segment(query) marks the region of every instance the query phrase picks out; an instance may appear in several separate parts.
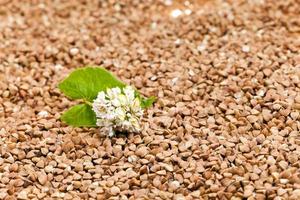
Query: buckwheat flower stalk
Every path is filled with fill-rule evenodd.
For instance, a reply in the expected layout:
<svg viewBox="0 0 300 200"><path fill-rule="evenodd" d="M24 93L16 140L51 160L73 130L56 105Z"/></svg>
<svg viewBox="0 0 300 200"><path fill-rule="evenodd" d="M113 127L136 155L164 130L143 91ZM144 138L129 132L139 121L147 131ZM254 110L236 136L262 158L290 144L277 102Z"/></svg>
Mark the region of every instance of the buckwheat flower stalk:
<svg viewBox="0 0 300 200"><path fill-rule="evenodd" d="M92 108L96 115L97 121L97 126L103 127L107 132L110 137L115 135L115 131L126 132L139 132L141 128L139 123L141 118L143 114L143 109L142 109L140 100L135 94L135 90L131 86L127 86L122 89L118 87L112 88L108 88L105 92L103 91L99 92L96 99L93 101Z"/></svg>

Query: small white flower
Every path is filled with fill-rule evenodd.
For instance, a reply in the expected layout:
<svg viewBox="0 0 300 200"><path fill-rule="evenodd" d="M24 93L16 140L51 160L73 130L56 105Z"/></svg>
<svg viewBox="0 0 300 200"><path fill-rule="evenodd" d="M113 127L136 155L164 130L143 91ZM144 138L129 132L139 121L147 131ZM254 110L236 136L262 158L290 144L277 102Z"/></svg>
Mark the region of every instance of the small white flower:
<svg viewBox="0 0 300 200"><path fill-rule="evenodd" d="M121 102L119 98L114 98L114 100L113 98L111 102L113 106L117 107L121 105Z"/></svg>
<svg viewBox="0 0 300 200"><path fill-rule="evenodd" d="M129 101L133 101L135 97L135 92L133 88L129 86L127 87L126 87L123 89L124 93L126 96L128 100Z"/></svg>
<svg viewBox="0 0 300 200"><path fill-rule="evenodd" d="M121 106L127 106L125 105L132 101L130 98L129 100L128 97L124 96L126 95L121 94L118 96L118 100L119 100Z"/></svg>
<svg viewBox="0 0 300 200"><path fill-rule="evenodd" d="M95 112L97 119L97 125L103 128L107 133L110 137L114 135L116 130L119 131L136 132L140 131L140 126L139 122L143 114L143 109L141 108L140 99L135 96L135 91L132 87L128 86L120 90L119 87L108 89L104 93L104 91L99 92L98 96L94 101L92 105L93 111Z"/></svg>
<svg viewBox="0 0 300 200"><path fill-rule="evenodd" d="M118 116L119 120L124 121L126 117L126 112L123 108L119 107L117 107L115 111L115 114Z"/></svg>
<svg viewBox="0 0 300 200"><path fill-rule="evenodd" d="M108 136L111 137L115 135L115 133L112 127L109 127L108 130Z"/></svg>

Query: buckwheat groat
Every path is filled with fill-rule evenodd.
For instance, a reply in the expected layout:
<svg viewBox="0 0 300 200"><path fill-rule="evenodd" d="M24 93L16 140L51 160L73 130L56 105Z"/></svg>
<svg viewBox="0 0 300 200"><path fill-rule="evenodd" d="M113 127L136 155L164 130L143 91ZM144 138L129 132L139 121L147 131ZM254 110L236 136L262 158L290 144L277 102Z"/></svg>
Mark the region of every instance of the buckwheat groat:
<svg viewBox="0 0 300 200"><path fill-rule="evenodd" d="M0 1L0 199L175 199L300 199L300 144L299 140L300 112L300 5L298 0L228 0L192 1L163 0L101 1L97 0L81 1L52 1L48 0L24 1ZM111 138L106 137L106 133L93 128L73 128L62 123L59 119L62 113L77 102L71 101L58 91L57 84L75 68L86 65L98 65L107 68L123 81L139 90L142 95L159 97L154 106L144 112L140 133L121 134Z"/></svg>

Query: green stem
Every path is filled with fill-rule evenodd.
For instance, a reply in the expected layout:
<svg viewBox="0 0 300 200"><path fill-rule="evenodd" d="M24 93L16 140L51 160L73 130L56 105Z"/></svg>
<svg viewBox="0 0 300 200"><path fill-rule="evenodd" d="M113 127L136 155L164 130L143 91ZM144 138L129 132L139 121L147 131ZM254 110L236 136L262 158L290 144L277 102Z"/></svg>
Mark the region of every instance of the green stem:
<svg viewBox="0 0 300 200"><path fill-rule="evenodd" d="M87 100L84 99L83 102L88 105L92 106L92 103Z"/></svg>

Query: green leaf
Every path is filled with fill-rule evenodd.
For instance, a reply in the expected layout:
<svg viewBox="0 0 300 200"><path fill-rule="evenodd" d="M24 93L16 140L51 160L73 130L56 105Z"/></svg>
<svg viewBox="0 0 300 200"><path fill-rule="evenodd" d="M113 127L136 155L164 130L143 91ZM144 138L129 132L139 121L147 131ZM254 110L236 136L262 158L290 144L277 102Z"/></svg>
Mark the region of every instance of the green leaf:
<svg viewBox="0 0 300 200"><path fill-rule="evenodd" d="M61 116L61 120L70 125L77 127L87 126L91 127L96 126L96 116L90 105L84 104L80 104L72 107Z"/></svg>
<svg viewBox="0 0 300 200"><path fill-rule="evenodd" d="M74 71L64 80L59 84L59 89L67 96L72 99L84 99L91 102L96 98L98 93L107 89L107 88L118 87L123 87L126 85L119 80L107 70L103 68L97 67L84 67L86 68L81 68Z"/></svg>
<svg viewBox="0 0 300 200"><path fill-rule="evenodd" d="M141 103L141 107L144 108L148 108L155 102L156 98L153 96L150 97L146 99L142 98Z"/></svg>

